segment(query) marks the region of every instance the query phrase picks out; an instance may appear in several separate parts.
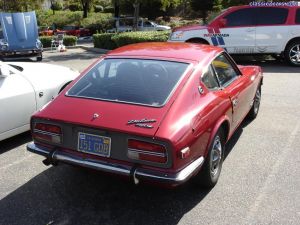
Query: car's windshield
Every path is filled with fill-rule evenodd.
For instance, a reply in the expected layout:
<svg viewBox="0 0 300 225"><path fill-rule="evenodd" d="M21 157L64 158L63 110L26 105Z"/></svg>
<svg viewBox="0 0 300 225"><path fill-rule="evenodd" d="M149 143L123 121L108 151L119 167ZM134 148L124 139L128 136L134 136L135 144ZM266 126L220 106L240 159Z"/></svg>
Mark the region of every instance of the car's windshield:
<svg viewBox="0 0 300 225"><path fill-rule="evenodd" d="M68 91L67 96L79 97L121 102L140 104L154 106L156 107L164 105L167 101L169 97L183 75L189 64L185 63L157 60L129 59L104 59L96 65L85 75Z"/></svg>
<svg viewBox="0 0 300 225"><path fill-rule="evenodd" d="M75 26L65 26L64 25L63 30L72 30L76 29Z"/></svg>

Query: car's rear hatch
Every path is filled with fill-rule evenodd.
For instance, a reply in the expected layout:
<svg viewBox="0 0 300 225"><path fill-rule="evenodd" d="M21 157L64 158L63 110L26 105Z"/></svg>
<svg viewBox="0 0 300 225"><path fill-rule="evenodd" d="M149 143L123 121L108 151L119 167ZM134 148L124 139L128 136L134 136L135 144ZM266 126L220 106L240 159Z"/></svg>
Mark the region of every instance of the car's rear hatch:
<svg viewBox="0 0 300 225"><path fill-rule="evenodd" d="M172 153L169 143L163 140L157 140L153 139L160 124L171 105L171 101L163 107L153 107L138 105L88 99L73 97L69 97L61 95L40 112L36 114L35 122L43 122L58 125L62 128L62 143L60 146L65 149L76 151L79 155L80 151L81 136L87 136L92 137L92 136L108 138L110 143L110 152L108 156L108 160L119 160L133 162L137 162L136 160L127 158L128 139L139 140L149 142L153 142L164 145L168 154L168 159L166 163L147 162L144 164L168 168L172 165L171 157L169 157ZM88 157L97 157L97 152L92 152ZM104 155L98 154L100 156Z"/></svg>

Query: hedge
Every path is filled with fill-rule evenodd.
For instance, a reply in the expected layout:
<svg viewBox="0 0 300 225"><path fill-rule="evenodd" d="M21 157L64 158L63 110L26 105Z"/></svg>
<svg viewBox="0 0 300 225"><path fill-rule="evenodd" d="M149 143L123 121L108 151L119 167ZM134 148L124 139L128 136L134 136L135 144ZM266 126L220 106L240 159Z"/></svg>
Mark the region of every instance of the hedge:
<svg viewBox="0 0 300 225"><path fill-rule="evenodd" d="M112 41L112 37L116 35L115 33L104 33L102 34L95 34L93 35L93 39L94 47L105 49L113 49L117 47L117 45Z"/></svg>
<svg viewBox="0 0 300 225"><path fill-rule="evenodd" d="M94 47L106 49L113 49L117 47L119 47L130 44L144 42L162 42L167 41L168 37L170 33L169 31L152 31L144 32L140 31L139 32L135 32L113 33L109 33L97 34L93 35L94 45Z"/></svg>
<svg viewBox="0 0 300 225"><path fill-rule="evenodd" d="M63 44L66 46L75 46L77 42L77 37L75 36L70 36L66 35L65 37L64 35ZM40 36L39 38L42 43L44 48L51 47L51 42L54 36L53 37L49 36Z"/></svg>

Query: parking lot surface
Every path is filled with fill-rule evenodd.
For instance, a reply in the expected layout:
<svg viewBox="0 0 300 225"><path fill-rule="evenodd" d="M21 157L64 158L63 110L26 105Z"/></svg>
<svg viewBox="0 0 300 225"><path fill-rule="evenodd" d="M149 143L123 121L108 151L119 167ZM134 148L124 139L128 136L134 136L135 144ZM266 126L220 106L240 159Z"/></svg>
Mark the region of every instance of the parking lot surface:
<svg viewBox="0 0 300 225"><path fill-rule="evenodd" d="M155 187L142 185L136 186L128 182L95 172L66 165L45 167L42 163L43 157L26 152L26 144L32 140L29 132L11 138L0 143L0 224L7 225L20 224L24 225L69 224L107 224L111 225L126 224L141 224L146 225L155 224L180 224L184 225L209 224L217 225L222 224L299 224L300 218L300 144L299 140L300 132L300 69L288 66L283 63L274 61L261 62L239 60L240 64L257 64L262 66L265 72L261 106L258 118L251 122L245 120L227 145L226 157L218 184L211 190L204 190L196 187L189 183L174 190L166 190ZM101 54L79 49L71 49L64 53L50 52L44 52L44 62L68 66L76 70L81 71L94 61Z"/></svg>

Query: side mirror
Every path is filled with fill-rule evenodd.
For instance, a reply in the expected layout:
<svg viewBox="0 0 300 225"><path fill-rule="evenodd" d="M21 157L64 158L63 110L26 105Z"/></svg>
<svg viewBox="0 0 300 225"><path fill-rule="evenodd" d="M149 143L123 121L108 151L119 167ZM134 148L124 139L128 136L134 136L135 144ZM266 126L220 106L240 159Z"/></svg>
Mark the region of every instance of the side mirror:
<svg viewBox="0 0 300 225"><path fill-rule="evenodd" d="M1 65L0 70L0 77L6 77L10 75L10 71L8 67L4 65Z"/></svg>
<svg viewBox="0 0 300 225"><path fill-rule="evenodd" d="M226 27L227 25L227 19L225 18L223 18L219 20L219 26L222 27Z"/></svg>

